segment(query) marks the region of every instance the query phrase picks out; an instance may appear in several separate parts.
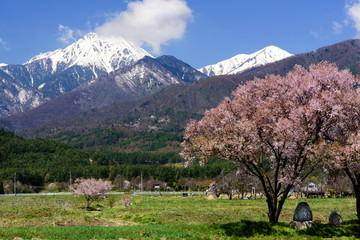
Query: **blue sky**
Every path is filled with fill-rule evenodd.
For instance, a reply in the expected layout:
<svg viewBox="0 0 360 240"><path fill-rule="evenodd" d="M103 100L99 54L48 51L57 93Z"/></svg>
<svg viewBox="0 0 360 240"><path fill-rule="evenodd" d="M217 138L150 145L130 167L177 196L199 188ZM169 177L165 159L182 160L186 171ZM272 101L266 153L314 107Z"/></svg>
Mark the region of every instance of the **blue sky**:
<svg viewBox="0 0 360 240"><path fill-rule="evenodd" d="M2 0L0 10L0 63L20 64L40 53L62 48L89 32L94 31L106 34L121 34L140 44L154 56L165 54L172 55L184 61L197 68L220 61L241 53L251 53L270 45L274 45L294 54L313 51L317 48L360 37L360 0L328 0L324 1L304 0L196 0L143 0L139 1L111 0L94 1L90 0L38 0L34 1L24 0ZM141 21L143 17L147 19L145 23Z"/></svg>

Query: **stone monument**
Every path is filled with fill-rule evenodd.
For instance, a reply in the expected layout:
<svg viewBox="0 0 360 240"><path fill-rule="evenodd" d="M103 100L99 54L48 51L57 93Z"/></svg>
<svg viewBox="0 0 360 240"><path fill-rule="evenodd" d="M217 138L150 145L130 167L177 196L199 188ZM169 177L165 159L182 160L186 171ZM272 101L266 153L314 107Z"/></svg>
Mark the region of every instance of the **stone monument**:
<svg viewBox="0 0 360 240"><path fill-rule="evenodd" d="M306 202L300 202L297 206L294 213L293 218L293 222L291 222L291 227L295 228L296 229L302 229L312 227L317 227L321 224L320 223L319 221L312 221L313 215L312 217L312 212L309 206Z"/></svg>
<svg viewBox="0 0 360 240"><path fill-rule="evenodd" d="M300 202L297 206L294 213L293 217L293 221L298 221L303 222L308 221L312 221L312 212L309 206L306 202Z"/></svg>
<svg viewBox="0 0 360 240"><path fill-rule="evenodd" d="M343 220L340 213L337 211L332 211L330 215L329 216L329 223L330 225L341 226L343 224Z"/></svg>

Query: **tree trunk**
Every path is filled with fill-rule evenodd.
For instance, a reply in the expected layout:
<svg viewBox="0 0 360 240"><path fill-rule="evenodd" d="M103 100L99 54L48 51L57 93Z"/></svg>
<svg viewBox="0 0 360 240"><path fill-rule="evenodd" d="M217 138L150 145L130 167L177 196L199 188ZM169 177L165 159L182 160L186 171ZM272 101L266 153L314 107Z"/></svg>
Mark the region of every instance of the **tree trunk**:
<svg viewBox="0 0 360 240"><path fill-rule="evenodd" d="M351 172L347 165L345 168L346 175L347 174L351 181L352 182L355 193L356 201L356 208L358 220L359 224L360 222L360 174L358 174L354 176L351 173Z"/></svg>
<svg viewBox="0 0 360 240"><path fill-rule="evenodd" d="M284 203L287 197L287 196L291 189L291 185L289 185L284 191L279 201L277 196L267 195L266 195L268 206L268 210L269 210L268 214L269 222L274 223L278 223L279 219L282 209Z"/></svg>
<svg viewBox="0 0 360 240"><path fill-rule="evenodd" d="M277 198L272 196L265 196L267 197L268 209L268 214L269 222L273 223L277 223L276 215L277 203Z"/></svg>
<svg viewBox="0 0 360 240"><path fill-rule="evenodd" d="M356 200L356 207L357 215L359 223L360 223L360 186L356 185L353 186L354 188Z"/></svg>
<svg viewBox="0 0 360 240"><path fill-rule="evenodd" d="M291 185L287 185L287 186L284 191L279 201L278 200L278 205L276 215L276 222L278 222L283 205L288 196L288 194L293 186Z"/></svg>

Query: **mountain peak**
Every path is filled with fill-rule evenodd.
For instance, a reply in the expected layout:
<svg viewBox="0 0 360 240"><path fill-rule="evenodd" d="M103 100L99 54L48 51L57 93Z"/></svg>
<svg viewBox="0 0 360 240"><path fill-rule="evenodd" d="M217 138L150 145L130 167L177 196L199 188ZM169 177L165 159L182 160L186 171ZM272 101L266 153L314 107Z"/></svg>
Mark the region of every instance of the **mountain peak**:
<svg viewBox="0 0 360 240"><path fill-rule="evenodd" d="M293 55L275 46L271 45L251 54L239 54L229 59L220 62L215 64L206 66L198 70L203 73L209 76L220 75L238 74L246 70L251 68L256 67L277 61Z"/></svg>
<svg viewBox="0 0 360 240"><path fill-rule="evenodd" d="M82 38L86 39L87 38L92 39L98 37L98 36L95 32L91 32L87 34Z"/></svg>
<svg viewBox="0 0 360 240"><path fill-rule="evenodd" d="M50 58L51 62L52 72L58 71L59 69L64 70L73 66L83 66L100 69L108 73L138 60L146 56L152 56L144 50L133 43L121 37L115 37L101 36L93 32L87 34L82 38L63 49L58 49L52 52L42 53L34 57L23 65L27 65L39 61L47 62Z"/></svg>
<svg viewBox="0 0 360 240"><path fill-rule="evenodd" d="M89 33L67 47L50 52L40 54L34 57L22 65L0 65L0 78L1 88L5 90L0 93L0 115L7 115L15 112L28 110L38 106L43 103L60 95L70 91L87 81L98 78L116 70L134 63L146 56L153 57L143 49L132 43L120 37L101 36L94 33Z"/></svg>

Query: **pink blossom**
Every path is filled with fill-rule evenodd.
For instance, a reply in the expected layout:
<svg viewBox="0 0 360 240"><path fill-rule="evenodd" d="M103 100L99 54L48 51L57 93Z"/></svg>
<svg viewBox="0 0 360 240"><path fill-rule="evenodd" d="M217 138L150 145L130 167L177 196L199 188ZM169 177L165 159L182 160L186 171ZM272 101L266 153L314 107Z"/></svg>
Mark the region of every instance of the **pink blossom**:
<svg viewBox="0 0 360 240"><path fill-rule="evenodd" d="M317 65L311 65L309 71L300 66L295 66L293 71L289 72L286 76L268 75L263 79L255 79L236 89L233 93L231 98L225 98L216 108L206 111L203 118L198 122L192 121L187 125L184 136L182 156L187 160L187 166L197 157L204 162L213 154L238 163L240 168L249 172L260 180L268 205L270 221L277 222L279 217L282 205L291 189L302 180L301 176L306 176L321 159L317 153L322 150L316 144L328 145L322 139L338 142L343 138L342 134L359 129L360 115L360 92L353 87L359 82L348 70L339 71L335 64L322 62Z"/></svg>
<svg viewBox="0 0 360 240"><path fill-rule="evenodd" d="M73 193L82 197L85 198L86 202L86 207L88 208L92 202L99 198L100 197L105 197L107 192L111 190L111 185L109 181L105 181L101 179L97 180L92 178L90 179L76 179L73 188Z"/></svg>
<svg viewBox="0 0 360 240"><path fill-rule="evenodd" d="M124 198L122 201L122 202L125 206L129 206L130 204L130 199L128 198Z"/></svg>

